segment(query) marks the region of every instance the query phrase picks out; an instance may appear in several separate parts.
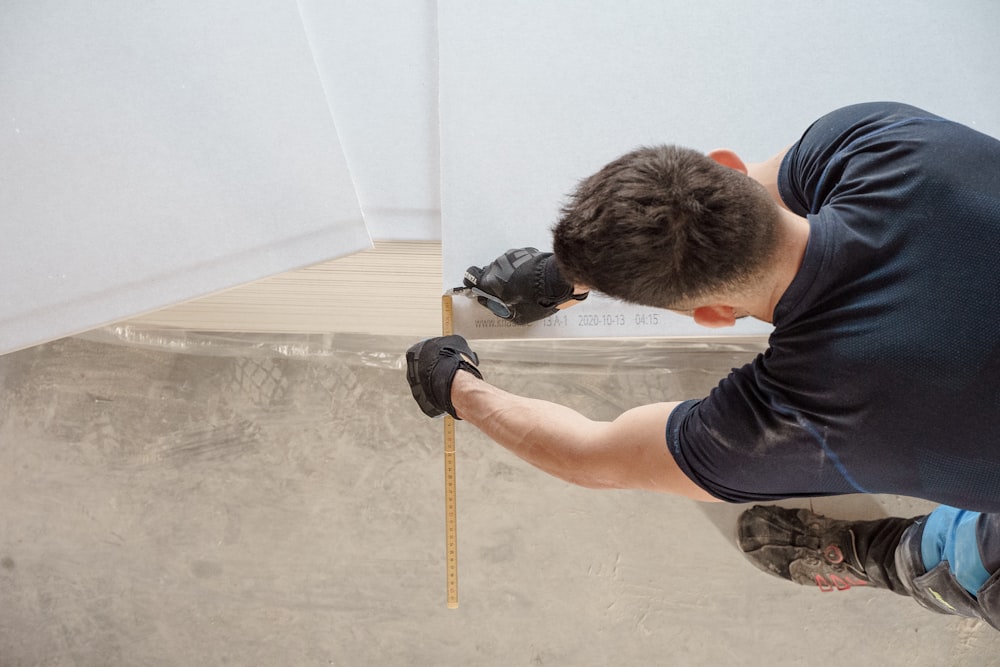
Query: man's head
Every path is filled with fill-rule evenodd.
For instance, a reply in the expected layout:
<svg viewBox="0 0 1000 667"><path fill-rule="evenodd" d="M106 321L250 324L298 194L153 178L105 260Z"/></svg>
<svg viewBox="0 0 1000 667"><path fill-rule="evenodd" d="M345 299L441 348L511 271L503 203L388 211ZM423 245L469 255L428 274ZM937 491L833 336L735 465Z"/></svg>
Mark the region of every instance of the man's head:
<svg viewBox="0 0 1000 667"><path fill-rule="evenodd" d="M562 275L572 283L585 285L616 298L643 305L681 310L692 309L718 297L747 293L766 270L777 246L779 210L763 186L746 175L742 162L728 150L706 155L673 145L637 149L612 162L577 186L553 229L555 254Z"/></svg>

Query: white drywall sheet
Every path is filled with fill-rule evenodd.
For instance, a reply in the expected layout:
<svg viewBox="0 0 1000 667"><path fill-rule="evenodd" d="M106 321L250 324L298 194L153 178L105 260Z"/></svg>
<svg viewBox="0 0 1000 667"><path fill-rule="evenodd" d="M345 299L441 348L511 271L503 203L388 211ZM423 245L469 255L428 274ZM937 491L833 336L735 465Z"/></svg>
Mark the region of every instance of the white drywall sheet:
<svg viewBox="0 0 1000 667"><path fill-rule="evenodd" d="M439 157L437 98L437 15L433 1L372 0L349 4L319 0L299 0L303 19L355 184L371 237L379 240L440 240Z"/></svg>
<svg viewBox="0 0 1000 667"><path fill-rule="evenodd" d="M948 3L906 1L814 3L785 0L739 3L726 0L615 0L583 2L546 0L439 0L443 288L459 285L465 266L487 262L508 248L530 245L551 248L549 230L567 193L582 179L616 157L642 144L676 143L704 151L728 146L751 162L766 159L796 140L815 118L838 107L857 102L890 99L908 102L1000 137L1000 104L995 63L1000 62L1000 4L973 0ZM759 323L742 322L732 330L704 330L682 317L593 298L560 316L525 327L509 327L467 299L456 299L456 331L475 338L698 335L768 331Z"/></svg>
<svg viewBox="0 0 1000 667"><path fill-rule="evenodd" d="M48 340L369 247L370 241L296 3L289 0L218 0L157 3L17 0L3 4L0 21L0 353Z"/></svg>

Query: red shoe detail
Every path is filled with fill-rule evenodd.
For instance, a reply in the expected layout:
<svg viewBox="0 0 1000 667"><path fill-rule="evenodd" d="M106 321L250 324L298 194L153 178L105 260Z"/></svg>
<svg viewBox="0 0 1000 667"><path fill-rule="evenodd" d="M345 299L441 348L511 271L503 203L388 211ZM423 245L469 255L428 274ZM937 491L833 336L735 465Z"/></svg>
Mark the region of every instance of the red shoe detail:
<svg viewBox="0 0 1000 667"><path fill-rule="evenodd" d="M826 580L826 579L822 574L815 575L815 580L821 592L830 592L836 589Z"/></svg>
<svg viewBox="0 0 1000 667"><path fill-rule="evenodd" d="M829 562L833 564L837 564L843 562L844 558L842 551L837 545L833 544L827 546L823 553L824 558Z"/></svg>
<svg viewBox="0 0 1000 667"><path fill-rule="evenodd" d="M814 578L821 592L831 592L836 590L845 591L853 587L868 586L869 582L860 579L848 574L843 577L837 574L830 574L828 577L818 573Z"/></svg>

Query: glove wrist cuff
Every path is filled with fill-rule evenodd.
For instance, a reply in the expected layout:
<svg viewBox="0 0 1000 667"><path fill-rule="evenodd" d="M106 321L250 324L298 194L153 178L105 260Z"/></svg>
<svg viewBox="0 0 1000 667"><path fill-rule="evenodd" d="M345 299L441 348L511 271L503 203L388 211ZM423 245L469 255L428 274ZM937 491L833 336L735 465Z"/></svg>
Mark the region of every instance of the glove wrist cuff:
<svg viewBox="0 0 1000 667"><path fill-rule="evenodd" d="M586 298L589 292L578 295L573 294L574 285L565 280L559 271L557 263L551 253L539 265L537 287L540 295L539 304L545 307L552 307L570 300L582 300Z"/></svg>
<svg viewBox="0 0 1000 667"><path fill-rule="evenodd" d="M451 390L455 377L459 371L467 371L482 381L483 376L476 366L463 359L461 359L452 372L449 378L446 387L448 396L442 397L443 406L448 414L457 420L461 420L456 411L451 399Z"/></svg>

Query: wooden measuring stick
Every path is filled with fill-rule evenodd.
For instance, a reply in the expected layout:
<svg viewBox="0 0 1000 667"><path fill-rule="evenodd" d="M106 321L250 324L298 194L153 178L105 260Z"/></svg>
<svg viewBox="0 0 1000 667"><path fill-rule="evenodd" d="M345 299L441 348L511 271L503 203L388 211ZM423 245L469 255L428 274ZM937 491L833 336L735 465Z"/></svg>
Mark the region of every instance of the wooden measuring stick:
<svg viewBox="0 0 1000 667"><path fill-rule="evenodd" d="M454 418L446 414L444 420L445 507L446 531L447 606L451 609L458 608L457 522L456 464L455 459L455 427ZM451 335L453 331L452 297L449 293L442 297L442 335Z"/></svg>

